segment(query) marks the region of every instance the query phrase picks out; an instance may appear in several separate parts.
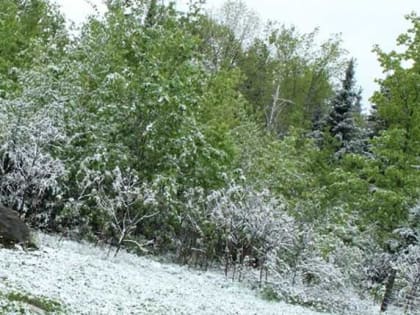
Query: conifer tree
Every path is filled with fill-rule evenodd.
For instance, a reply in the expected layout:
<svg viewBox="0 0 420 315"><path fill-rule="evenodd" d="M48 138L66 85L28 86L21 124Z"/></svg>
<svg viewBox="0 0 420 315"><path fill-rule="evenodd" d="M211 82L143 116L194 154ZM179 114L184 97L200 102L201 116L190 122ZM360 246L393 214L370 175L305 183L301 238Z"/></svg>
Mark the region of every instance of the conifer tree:
<svg viewBox="0 0 420 315"><path fill-rule="evenodd" d="M360 109L361 94L360 89L356 89L354 74L354 61L352 58L348 64L346 71L344 80L342 82L342 86L332 101L332 108L327 120L327 128L330 133L338 142L338 146L337 151L347 147L352 139L354 138L356 131L356 127L354 119L354 113Z"/></svg>
<svg viewBox="0 0 420 315"><path fill-rule="evenodd" d="M148 8L146 17L145 22L146 27L152 27L156 22L156 20L158 12L157 13L158 7L157 0L151 0Z"/></svg>

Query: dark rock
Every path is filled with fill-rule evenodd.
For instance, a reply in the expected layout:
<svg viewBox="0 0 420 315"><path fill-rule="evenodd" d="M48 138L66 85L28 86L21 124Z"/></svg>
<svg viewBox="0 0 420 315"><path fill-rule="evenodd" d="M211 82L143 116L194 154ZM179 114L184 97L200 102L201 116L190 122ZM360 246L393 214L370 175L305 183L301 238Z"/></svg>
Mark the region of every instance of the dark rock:
<svg viewBox="0 0 420 315"><path fill-rule="evenodd" d="M25 246L31 245L30 231L26 224L20 219L16 212L10 209L0 205L0 244L6 247L12 247L16 244L19 244Z"/></svg>

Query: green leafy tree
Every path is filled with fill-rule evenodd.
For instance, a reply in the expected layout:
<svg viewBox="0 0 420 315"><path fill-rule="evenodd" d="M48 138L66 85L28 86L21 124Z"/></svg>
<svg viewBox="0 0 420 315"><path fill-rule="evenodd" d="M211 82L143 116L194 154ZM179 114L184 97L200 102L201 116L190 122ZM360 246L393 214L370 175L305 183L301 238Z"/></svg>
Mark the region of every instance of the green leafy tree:
<svg viewBox="0 0 420 315"><path fill-rule="evenodd" d="M17 73L12 69L21 68L28 69L42 54L45 47L54 40L54 44L58 47L63 47L67 40L65 33L64 19L56 7L46 0L32 0L28 1L18 0L6 0L0 2L0 32L2 35L0 39L0 75L1 79L0 89L6 85L9 80L17 80Z"/></svg>
<svg viewBox="0 0 420 315"><path fill-rule="evenodd" d="M194 29L198 36L202 39L200 49L204 54L207 60L209 69L213 71L236 68L245 47L248 47L256 36L259 28L259 19L257 15L253 10L249 9L243 1L237 0L228 0L215 12L208 12L200 15L198 23L194 23Z"/></svg>
<svg viewBox="0 0 420 315"><path fill-rule="evenodd" d="M333 83L337 75L342 62L341 58L343 53L340 47L340 42L337 38L333 38L323 43L318 47L315 43L316 30L308 34L300 34L295 27L288 28L284 26L277 28L269 25L266 38L262 41L257 39L245 53L239 64L246 78L241 88L242 93L246 96L250 104L254 107L254 111L261 113L256 116L261 118L268 130L280 135L287 133L291 127L302 128L310 130L315 122L327 112L328 106L327 102L333 92Z"/></svg>
<svg viewBox="0 0 420 315"><path fill-rule="evenodd" d="M239 63L240 68L245 77L240 85L240 90L249 103L246 111L260 122L265 122L266 106L272 102L272 95L274 76L273 67L274 69L275 64L271 56L270 49L266 42L257 38L241 57Z"/></svg>
<svg viewBox="0 0 420 315"><path fill-rule="evenodd" d="M239 109L242 105L236 87L239 75L233 72L210 73L207 69L204 56L195 50L200 39L191 32L191 22L187 15L178 13L173 6L156 6L160 17L151 25L146 25L142 17L147 17L148 9L141 6L112 2L104 19L91 18L81 31L80 39L67 49L70 54L54 67L58 70L58 82L53 85L66 101L65 129L72 140L61 154L68 164L68 199L72 198L72 202L67 203L70 214L77 214L95 229L100 230L106 226L106 217L96 201L90 197L95 186L84 184L86 178L94 177L107 178L106 173L116 169L131 169L139 179L139 185L149 187L156 193L156 203L152 206L160 213L147 222L139 222L138 230L150 237L159 232L168 240L178 233L182 219L185 215L185 192L198 187L206 191L222 186L234 160L235 150L230 129L238 123ZM106 188L106 184L101 186L104 192L112 190Z"/></svg>
<svg viewBox="0 0 420 315"><path fill-rule="evenodd" d="M405 51L400 53L393 51L386 53L377 46L375 49L386 77L377 81L381 87L380 91L376 92L372 98L372 100L377 109L377 114L387 129L400 129L404 134L404 152L414 154L419 152L419 145L418 140L420 136L420 128L417 122L419 118L420 112L419 108L420 98L418 94L418 82L420 75L420 65L418 48L420 40L420 18L413 13L406 18L413 24L406 34L400 35L397 40L398 45L404 47Z"/></svg>
<svg viewBox="0 0 420 315"><path fill-rule="evenodd" d="M419 26L418 17L414 14L407 17L414 26L398 38L398 43L406 49L399 53L394 51L386 53L378 48L375 49L386 75L384 79L379 80L380 87L372 98L375 107L374 120L375 133L371 141L368 155L351 154L352 150L334 163L327 163L332 170L319 177L320 185L327 187L325 204L330 206L334 204L343 203L345 212L353 214L360 229L364 231L367 227L375 232L375 239L383 245L391 236L395 229L406 225L408 210L417 202L419 191L420 175L417 169L419 152L419 130L416 123L419 113L418 109L417 84L419 76L418 61ZM344 135L348 131L348 138L342 135L340 139L352 142L351 128L343 128ZM348 101L345 113L349 113L350 109Z"/></svg>
<svg viewBox="0 0 420 315"><path fill-rule="evenodd" d="M411 27L406 33L399 36L396 43L405 49L401 52L392 51L387 54L378 47L375 48L386 77L378 81L381 89L375 93L372 100L376 107L378 117L386 129L374 141L373 150L377 161L374 182L379 192L385 195L383 199L389 201L378 213L382 214L388 231L403 223L407 217L408 210L415 202L419 194L418 189L420 181L420 173L416 168L418 164L418 157L420 153L420 128L418 122L420 118L420 100L418 84L420 77L420 56L418 47L420 43L420 18L414 12L406 17L411 23Z"/></svg>

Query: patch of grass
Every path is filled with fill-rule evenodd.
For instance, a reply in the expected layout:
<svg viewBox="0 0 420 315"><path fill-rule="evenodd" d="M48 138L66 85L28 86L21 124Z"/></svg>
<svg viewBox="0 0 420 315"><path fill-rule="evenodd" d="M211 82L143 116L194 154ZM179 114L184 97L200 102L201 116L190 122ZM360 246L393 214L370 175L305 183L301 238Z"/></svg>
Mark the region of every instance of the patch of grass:
<svg viewBox="0 0 420 315"><path fill-rule="evenodd" d="M261 298L268 301L279 302L281 299L279 295L275 290L275 289L270 286L265 286L261 291Z"/></svg>
<svg viewBox="0 0 420 315"><path fill-rule="evenodd" d="M58 302L48 298L40 296L34 296L26 293L18 292L10 292L4 294L0 292L0 298L5 299L8 303L1 305L3 310L7 309L13 306L18 308L17 310L23 314L24 312L23 308L24 304L33 306L46 313L49 314L49 313L60 314L64 313L62 305Z"/></svg>
<svg viewBox="0 0 420 315"><path fill-rule="evenodd" d="M320 312L326 312L331 311L332 313L333 309L327 304L329 303L320 300L316 300L312 299L305 300L301 297L297 296L289 296L284 300L288 303L294 305L299 305Z"/></svg>

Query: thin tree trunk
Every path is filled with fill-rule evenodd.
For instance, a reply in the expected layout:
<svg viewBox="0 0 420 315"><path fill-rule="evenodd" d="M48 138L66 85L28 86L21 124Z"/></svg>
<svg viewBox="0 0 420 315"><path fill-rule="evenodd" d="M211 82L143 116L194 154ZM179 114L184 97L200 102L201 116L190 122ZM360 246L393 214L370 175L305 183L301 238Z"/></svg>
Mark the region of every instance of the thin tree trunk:
<svg viewBox="0 0 420 315"><path fill-rule="evenodd" d="M386 311L389 304L390 304L393 291L394 281L395 283L396 271L397 273L396 269L392 269L388 278L385 289L384 297L382 302L380 311L383 312L385 312Z"/></svg>
<svg viewBox="0 0 420 315"><path fill-rule="evenodd" d="M420 272L419 272L416 277L412 285L412 289L411 289L409 294L407 298L407 301L404 312L407 313L407 311L413 311L414 309L414 299L416 298L419 285L420 285Z"/></svg>

